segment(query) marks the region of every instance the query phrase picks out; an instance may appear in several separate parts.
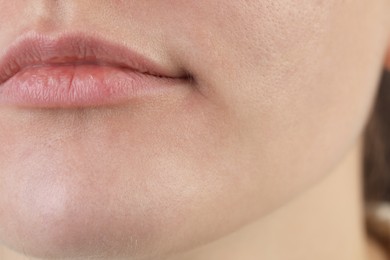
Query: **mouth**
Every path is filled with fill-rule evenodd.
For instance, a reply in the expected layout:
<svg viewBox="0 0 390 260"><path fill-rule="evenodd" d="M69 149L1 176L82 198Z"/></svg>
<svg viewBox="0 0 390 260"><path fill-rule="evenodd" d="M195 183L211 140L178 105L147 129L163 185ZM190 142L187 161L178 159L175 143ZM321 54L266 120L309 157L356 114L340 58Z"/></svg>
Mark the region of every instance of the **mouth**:
<svg viewBox="0 0 390 260"><path fill-rule="evenodd" d="M0 58L0 105L13 105L23 107L52 108L61 107L66 108L103 106L119 104L146 97L166 94L170 91L184 86L188 79L187 74L179 70L168 69L126 47L95 36L87 36L83 34L68 34L55 37L38 34L27 34L8 48L4 56Z"/></svg>

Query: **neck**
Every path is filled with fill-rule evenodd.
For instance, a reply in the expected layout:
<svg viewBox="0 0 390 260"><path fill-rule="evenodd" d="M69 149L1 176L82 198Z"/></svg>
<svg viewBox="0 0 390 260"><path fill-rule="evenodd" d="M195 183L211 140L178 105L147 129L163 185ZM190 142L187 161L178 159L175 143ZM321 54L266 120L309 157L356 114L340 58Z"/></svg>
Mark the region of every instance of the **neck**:
<svg viewBox="0 0 390 260"><path fill-rule="evenodd" d="M223 259L227 260L240 259L244 260L255 259L264 259L287 260L293 259L340 260L369 260L366 250L367 239L364 226L363 203L361 184L361 157L362 147L359 141L355 146L351 149L339 165L321 181L289 203L270 214L228 236L179 257L176 259L194 260L205 259L212 260Z"/></svg>

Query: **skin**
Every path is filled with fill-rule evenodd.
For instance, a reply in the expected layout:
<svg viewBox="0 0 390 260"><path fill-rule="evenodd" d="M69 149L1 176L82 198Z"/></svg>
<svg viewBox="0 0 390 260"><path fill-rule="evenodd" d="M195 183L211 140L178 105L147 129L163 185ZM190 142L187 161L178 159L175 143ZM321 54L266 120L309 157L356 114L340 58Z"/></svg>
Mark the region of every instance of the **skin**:
<svg viewBox="0 0 390 260"><path fill-rule="evenodd" d="M226 253L234 245L244 245L232 259L354 259L365 259L365 239L358 176L361 150L358 145L371 108L384 64L390 67L390 0L359 1L319 0L285 1L280 0L248 1L203 0L191 1L88 1L0 0L0 53L23 32L36 31L51 34L67 31L94 32L113 41L123 43L154 60L173 72L187 71L194 79L169 95L130 102L123 106L98 109L52 109L48 110L20 109L10 106L0 107L0 240L5 247L3 259L19 259L12 251L38 258L84 259L88 257L110 259L220 259L216 249L223 248ZM264 250L248 250L255 236ZM305 225L314 218L325 222L319 229L316 223ZM336 250L341 243L351 250ZM345 194L345 201L334 194ZM292 248L290 241L301 241Z"/></svg>

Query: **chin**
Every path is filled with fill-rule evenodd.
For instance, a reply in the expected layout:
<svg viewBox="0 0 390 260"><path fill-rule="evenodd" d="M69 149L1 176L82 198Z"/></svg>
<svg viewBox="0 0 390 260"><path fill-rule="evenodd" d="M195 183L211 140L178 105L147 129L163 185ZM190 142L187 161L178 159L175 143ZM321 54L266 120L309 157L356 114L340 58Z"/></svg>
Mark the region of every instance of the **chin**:
<svg viewBox="0 0 390 260"><path fill-rule="evenodd" d="M99 159L95 158L89 163L87 158L77 156L78 160L70 161L70 157L44 153L40 156L34 156L33 160L22 160L17 164L3 168L2 175L0 205L0 241L6 246L25 255L42 259L125 259L160 260L168 256L188 250L220 236L220 232L209 232L208 224L215 223L215 215L207 213L214 203L210 198L211 191L216 189L217 183L206 178L212 173L204 174L205 178L200 178L198 173L204 170L191 170L177 162L169 166L161 167L161 160L148 158L149 163L137 157L138 161L126 158L127 162ZM224 194L230 194L221 188L221 194L214 194L222 203L225 199Z"/></svg>
<svg viewBox="0 0 390 260"><path fill-rule="evenodd" d="M121 202L109 201L104 197L108 193L84 195L80 197L77 191L78 187L73 186L74 191L65 190L61 185L57 186L49 184L51 187L40 185L39 189L29 196L33 196L35 201L24 199L25 202L9 202L8 211L1 215L1 229L0 237L6 246L26 255L46 259L81 259L97 256L104 259L120 258L126 256L130 259L140 259L150 252L150 248L156 248L156 244L159 239L159 233L163 220L152 211L148 213L141 205L134 205L132 210L127 212L120 210ZM121 205L126 208L130 205Z"/></svg>
<svg viewBox="0 0 390 260"><path fill-rule="evenodd" d="M39 164L39 166L22 167L14 171L12 176L20 176L20 178L6 178L6 185L1 185L3 199L0 199L0 241L9 248L29 256L45 259L84 259L88 258L111 259L161 259L162 255L171 250L166 244L174 244L174 226L179 225L184 219L178 210L181 206L171 202L178 201L180 194L163 189L170 183L161 183L157 185L149 186L141 176L153 175L152 170L129 173L117 172L112 169L89 169L81 167L74 167L71 171L65 167L57 167L53 164Z"/></svg>

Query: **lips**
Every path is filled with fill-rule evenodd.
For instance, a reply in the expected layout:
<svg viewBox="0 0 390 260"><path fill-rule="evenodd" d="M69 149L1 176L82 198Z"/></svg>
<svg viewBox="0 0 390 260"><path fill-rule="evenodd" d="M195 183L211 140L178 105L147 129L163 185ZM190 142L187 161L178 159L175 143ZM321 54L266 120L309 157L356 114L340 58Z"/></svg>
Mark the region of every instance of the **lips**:
<svg viewBox="0 0 390 260"><path fill-rule="evenodd" d="M171 71L155 63L151 60L122 45L114 43L95 37L78 34L70 34L53 37L37 34L29 34L8 48L5 55L0 59L0 105L12 105L26 107L82 107L110 105L128 102L132 100L166 93L177 87L186 80L185 75L177 71Z"/></svg>

